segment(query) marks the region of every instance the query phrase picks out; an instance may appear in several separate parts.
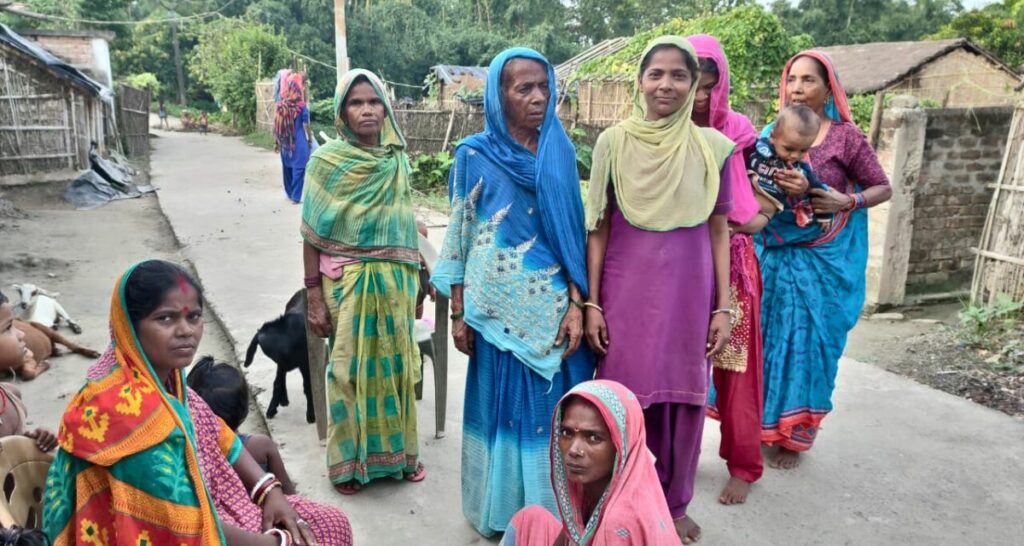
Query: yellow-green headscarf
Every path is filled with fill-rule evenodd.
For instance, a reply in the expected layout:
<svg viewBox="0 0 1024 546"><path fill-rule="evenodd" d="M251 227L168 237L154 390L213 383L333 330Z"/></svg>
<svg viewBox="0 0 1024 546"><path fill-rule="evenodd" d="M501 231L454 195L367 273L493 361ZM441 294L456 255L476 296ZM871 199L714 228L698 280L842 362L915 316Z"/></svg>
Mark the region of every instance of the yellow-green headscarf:
<svg viewBox="0 0 1024 546"><path fill-rule="evenodd" d="M612 182L618 206L629 223L635 227L650 231L668 231L683 227L692 227L706 222L715 206L720 184L720 169L734 148L733 142L714 129L697 127L691 120L696 88L700 76L697 72L687 100L681 109L668 117L655 121L648 121L646 107L638 84L633 96L634 108L630 118L615 125L601 134L594 148L590 187L586 207L587 230L594 230L600 222L607 207L607 183ZM664 36L650 41L641 58L660 45L674 45L697 62L694 47L684 38L677 36Z"/></svg>

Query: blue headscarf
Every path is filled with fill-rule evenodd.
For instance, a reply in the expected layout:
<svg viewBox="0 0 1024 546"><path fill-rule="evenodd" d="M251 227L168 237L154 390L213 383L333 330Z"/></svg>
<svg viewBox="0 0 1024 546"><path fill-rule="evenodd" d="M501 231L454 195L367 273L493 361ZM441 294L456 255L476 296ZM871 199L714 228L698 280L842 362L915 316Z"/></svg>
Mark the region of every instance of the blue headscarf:
<svg viewBox="0 0 1024 546"><path fill-rule="evenodd" d="M553 66L543 55L531 49L518 47L508 49L496 56L490 64L484 97L485 115L485 131L467 138L460 143L482 154L505 171L515 182L534 191L536 195L543 228L547 239L569 277L586 299L588 292L585 259L586 232L575 149L556 114L557 93L552 91L540 132L537 154L533 154L511 136L506 119L502 94L501 74L506 64L513 59L520 58L538 61L546 67L550 89L554 90L556 81Z"/></svg>

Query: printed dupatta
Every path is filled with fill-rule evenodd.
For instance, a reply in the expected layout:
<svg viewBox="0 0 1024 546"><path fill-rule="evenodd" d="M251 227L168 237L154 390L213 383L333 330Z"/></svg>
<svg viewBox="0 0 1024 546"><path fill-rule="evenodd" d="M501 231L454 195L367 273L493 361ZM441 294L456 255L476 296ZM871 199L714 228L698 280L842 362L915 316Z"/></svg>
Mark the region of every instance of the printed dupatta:
<svg viewBox="0 0 1024 546"><path fill-rule="evenodd" d="M553 416L550 452L553 484L565 534L572 546L603 546L607 545L664 546L680 544L654 464L654 457L647 447L643 411L635 395L620 383L606 380L594 380L579 384L562 398ZM611 481L588 520L583 520L583 487L568 481L564 458L559 447L558 438L564 408L568 399L575 395L593 404L599 411L611 434L616 453Z"/></svg>
<svg viewBox="0 0 1024 546"><path fill-rule="evenodd" d="M87 382L66 408L58 434L59 448L48 474L44 502L43 529L55 546L107 544L112 545L159 544L217 546L225 543L220 523L200 470L195 433L187 407L185 376L181 370L173 372L171 392L159 381L130 320L125 299L125 283L135 269L134 265L117 281L112 294L110 325L113 339L109 348L90 370Z"/></svg>

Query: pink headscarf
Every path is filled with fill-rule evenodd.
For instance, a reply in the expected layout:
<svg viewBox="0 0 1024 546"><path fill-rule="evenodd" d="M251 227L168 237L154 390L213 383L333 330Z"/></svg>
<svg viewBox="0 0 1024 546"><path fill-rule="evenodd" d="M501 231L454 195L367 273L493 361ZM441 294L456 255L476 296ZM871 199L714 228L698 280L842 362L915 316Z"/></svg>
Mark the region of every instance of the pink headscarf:
<svg viewBox="0 0 1024 546"><path fill-rule="evenodd" d="M825 105L825 114L834 121L853 122L852 113L849 106L845 90L840 81L839 76L830 57L825 52L814 50L806 50L793 56L785 65L780 82L779 105L787 105L787 98L786 87L789 73L794 62L801 57L807 57L815 59L823 65L828 75L828 81L831 94Z"/></svg>
<svg viewBox="0 0 1024 546"><path fill-rule="evenodd" d="M654 464L653 456L647 447L643 411L634 394L624 386L614 381L596 380L579 384L562 399L554 415L551 444L552 480L564 527L570 544L584 546L616 545L621 546L671 546L679 542ZM573 396L580 397L596 406L608 427L617 452L612 478L604 495L588 521L584 521L581 509L584 503L582 487L567 480L563 457L555 433L560 428L561 418L567 399Z"/></svg>
<svg viewBox="0 0 1024 546"><path fill-rule="evenodd" d="M753 145L757 137L754 127L747 117L731 110L729 104L730 83L728 62L720 43L715 37L705 34L691 35L687 39L694 47L698 57L712 60L718 68L719 79L710 94L710 127L722 133L736 144L734 151L727 161L732 191L732 211L727 215L730 222L740 225L747 223L756 216L760 208L754 197L752 186L748 177L744 151Z"/></svg>

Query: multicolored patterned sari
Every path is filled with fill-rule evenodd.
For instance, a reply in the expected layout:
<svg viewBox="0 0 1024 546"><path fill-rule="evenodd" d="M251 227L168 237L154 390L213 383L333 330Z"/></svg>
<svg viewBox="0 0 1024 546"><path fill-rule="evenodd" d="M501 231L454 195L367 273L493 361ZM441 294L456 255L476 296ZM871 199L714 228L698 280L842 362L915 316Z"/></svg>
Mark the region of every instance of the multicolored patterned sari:
<svg viewBox="0 0 1024 546"><path fill-rule="evenodd" d="M525 509L514 517L501 544L509 546L550 546L560 534L564 533L570 546L638 545L645 546L680 545L654 464L653 455L647 447L643 410L634 394L621 384L613 381L595 380L579 384L565 395L557 407L552 420L550 452L552 470L551 479L562 521L558 521L552 514L535 505ZM585 518L583 486L568 481L564 458L557 440L566 402L571 397L581 397L597 408L610 432L616 451L611 481L589 516Z"/></svg>
<svg viewBox="0 0 1024 546"><path fill-rule="evenodd" d="M195 433L187 405L184 373L175 371L170 390L157 379L153 366L147 358L128 315L125 299L125 284L135 267L131 268L118 281L112 294L110 325L113 343L105 354L91 369L87 382L66 408L58 434L60 447L48 474L43 515L43 529L55 545L136 545L149 544L218 546L225 543L219 519L201 474ZM243 448L232 433L223 435L223 446L233 460Z"/></svg>

